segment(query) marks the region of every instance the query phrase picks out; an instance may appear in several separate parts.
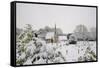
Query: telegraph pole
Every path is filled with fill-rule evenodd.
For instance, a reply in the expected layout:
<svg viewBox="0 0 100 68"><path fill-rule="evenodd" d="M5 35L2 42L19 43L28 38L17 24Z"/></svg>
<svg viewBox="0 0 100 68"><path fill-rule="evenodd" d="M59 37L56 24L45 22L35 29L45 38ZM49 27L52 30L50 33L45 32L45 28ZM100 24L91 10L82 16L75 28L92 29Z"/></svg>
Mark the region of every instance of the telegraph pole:
<svg viewBox="0 0 100 68"><path fill-rule="evenodd" d="M55 23L55 27L54 38L56 44L57 46L57 32L56 29L57 31L56 25Z"/></svg>

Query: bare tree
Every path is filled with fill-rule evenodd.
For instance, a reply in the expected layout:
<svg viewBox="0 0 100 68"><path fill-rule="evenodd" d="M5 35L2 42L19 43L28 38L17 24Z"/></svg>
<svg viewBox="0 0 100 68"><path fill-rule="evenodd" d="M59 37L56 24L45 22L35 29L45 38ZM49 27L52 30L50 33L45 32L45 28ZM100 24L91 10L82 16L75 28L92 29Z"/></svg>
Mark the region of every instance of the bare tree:
<svg viewBox="0 0 100 68"><path fill-rule="evenodd" d="M90 30L92 40L96 40L97 36L96 38L96 28L94 27L93 26Z"/></svg>
<svg viewBox="0 0 100 68"><path fill-rule="evenodd" d="M74 32L83 33L88 32L87 27L84 25L77 25L75 30L74 31Z"/></svg>
<svg viewBox="0 0 100 68"><path fill-rule="evenodd" d="M87 39L87 35L88 31L86 26L81 24L79 25L77 25L74 31L74 32L76 35L79 41L80 40L86 40Z"/></svg>
<svg viewBox="0 0 100 68"><path fill-rule="evenodd" d="M52 29L48 26L45 26L45 30L48 32Z"/></svg>

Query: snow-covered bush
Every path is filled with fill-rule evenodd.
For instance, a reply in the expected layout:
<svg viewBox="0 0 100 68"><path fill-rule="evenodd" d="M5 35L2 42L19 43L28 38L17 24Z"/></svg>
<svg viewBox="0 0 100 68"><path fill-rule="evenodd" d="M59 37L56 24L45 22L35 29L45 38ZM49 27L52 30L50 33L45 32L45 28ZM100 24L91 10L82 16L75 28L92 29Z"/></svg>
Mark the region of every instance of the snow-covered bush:
<svg viewBox="0 0 100 68"><path fill-rule="evenodd" d="M95 61L96 59L96 44L95 40L94 42L81 41L77 41L78 42L75 44L67 44L66 46L65 42L59 41L61 42L55 43L46 43L46 40L45 40L34 35L36 31L35 31L28 25L29 26L25 28L27 29L23 29L23 31L18 35L17 36L16 43L17 41L16 46L16 64L19 65L24 65L39 64L57 63L70 62L86 61ZM72 38L71 36L70 41L76 41L73 37Z"/></svg>

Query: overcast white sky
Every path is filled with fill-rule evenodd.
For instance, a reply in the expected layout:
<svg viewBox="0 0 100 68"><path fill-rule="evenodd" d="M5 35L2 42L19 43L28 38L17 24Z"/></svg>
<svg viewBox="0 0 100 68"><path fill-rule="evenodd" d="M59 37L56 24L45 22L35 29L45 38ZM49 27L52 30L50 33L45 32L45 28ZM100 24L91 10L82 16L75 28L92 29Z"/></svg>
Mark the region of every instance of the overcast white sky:
<svg viewBox="0 0 100 68"><path fill-rule="evenodd" d="M45 26L54 27L55 23L57 26L57 28L61 28L64 33L69 33L73 32L73 31L77 25L81 24L85 25L89 30L92 27L96 27L96 8L90 7L82 7L66 6L50 5L33 4L19 3L17 3L17 26L18 28L22 28L26 25L24 24L29 24L33 25L33 28L36 29L44 28Z"/></svg>

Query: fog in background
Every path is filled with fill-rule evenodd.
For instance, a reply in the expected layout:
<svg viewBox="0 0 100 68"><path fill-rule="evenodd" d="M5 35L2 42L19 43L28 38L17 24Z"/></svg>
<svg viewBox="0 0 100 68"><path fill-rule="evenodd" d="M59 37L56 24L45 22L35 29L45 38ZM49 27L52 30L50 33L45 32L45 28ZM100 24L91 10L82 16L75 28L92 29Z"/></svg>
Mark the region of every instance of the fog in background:
<svg viewBox="0 0 100 68"><path fill-rule="evenodd" d="M92 27L96 27L96 8L90 7L80 7L70 6L66 6L50 5L34 4L33 4L17 3L17 16L16 14L17 18L16 20L17 22L17 26L18 28L22 28L26 25L24 24L30 24L34 27L32 28L37 30L41 28L44 28L45 26L54 27L56 23L57 28L61 28L64 34L65 33L72 33L76 27L77 25L81 24L85 25L88 29L88 30Z"/></svg>

